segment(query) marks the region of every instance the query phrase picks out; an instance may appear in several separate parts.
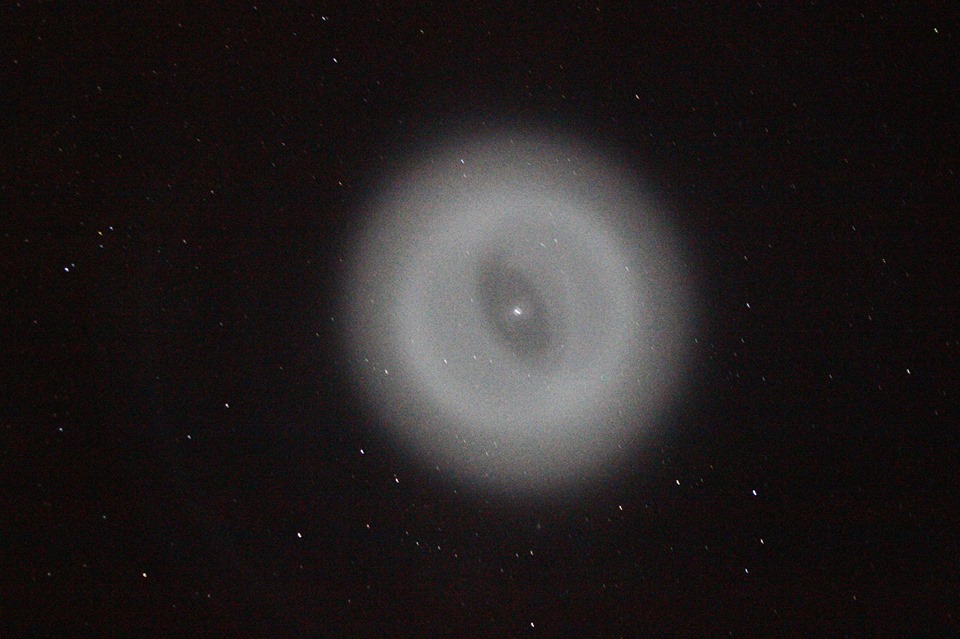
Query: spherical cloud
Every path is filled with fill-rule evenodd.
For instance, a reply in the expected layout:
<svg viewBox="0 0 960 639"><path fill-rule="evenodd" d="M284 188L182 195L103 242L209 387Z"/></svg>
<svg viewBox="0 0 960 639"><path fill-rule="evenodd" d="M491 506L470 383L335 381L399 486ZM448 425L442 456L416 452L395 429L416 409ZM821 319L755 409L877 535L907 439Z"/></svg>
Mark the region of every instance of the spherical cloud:
<svg viewBox="0 0 960 639"><path fill-rule="evenodd" d="M390 430L409 453L452 480L484 490L539 493L584 485L621 460L656 423L662 404L679 380L689 318L689 294L668 225L628 172L576 140L548 133L516 132L443 140L404 166L367 211L366 228L356 239L342 293L346 349L365 399L377 420Z"/></svg>

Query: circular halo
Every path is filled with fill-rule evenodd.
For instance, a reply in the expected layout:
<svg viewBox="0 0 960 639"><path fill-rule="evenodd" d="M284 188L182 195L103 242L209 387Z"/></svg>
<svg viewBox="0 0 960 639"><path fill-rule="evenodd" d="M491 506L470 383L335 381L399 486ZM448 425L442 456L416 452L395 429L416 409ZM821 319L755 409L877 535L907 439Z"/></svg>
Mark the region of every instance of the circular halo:
<svg viewBox="0 0 960 639"><path fill-rule="evenodd" d="M348 357L369 407L413 456L457 481L476 487L537 493L586 483L624 455L654 424L665 396L678 381L684 331L685 292L668 232L628 175L616 170L581 144L547 135L504 135L443 144L407 166L377 201L353 249L342 298Z"/></svg>

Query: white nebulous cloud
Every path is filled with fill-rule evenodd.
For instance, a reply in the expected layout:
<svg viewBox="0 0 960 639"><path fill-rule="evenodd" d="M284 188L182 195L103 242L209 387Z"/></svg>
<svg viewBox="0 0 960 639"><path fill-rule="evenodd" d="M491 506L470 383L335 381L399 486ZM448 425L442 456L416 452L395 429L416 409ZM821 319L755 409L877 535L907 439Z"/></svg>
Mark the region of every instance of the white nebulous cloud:
<svg viewBox="0 0 960 639"><path fill-rule="evenodd" d="M610 158L571 136L518 130L441 140L408 161L366 207L363 230L354 237L341 294L341 323L346 353L370 411L410 454L452 481L486 491L538 494L582 487L617 465L654 426L664 400L677 388L691 324L691 294L668 222L619 158Z"/></svg>

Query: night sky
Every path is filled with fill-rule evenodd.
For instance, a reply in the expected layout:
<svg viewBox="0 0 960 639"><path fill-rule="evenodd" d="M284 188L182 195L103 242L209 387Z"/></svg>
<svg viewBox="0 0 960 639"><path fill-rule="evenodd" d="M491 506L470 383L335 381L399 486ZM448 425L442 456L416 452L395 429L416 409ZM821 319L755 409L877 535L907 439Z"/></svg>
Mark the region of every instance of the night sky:
<svg viewBox="0 0 960 639"><path fill-rule="evenodd" d="M927 630L960 632L960 494L957 363L960 352L958 173L958 18L947 3L879 3L838 9L827 3L743 3L734 9L701 3L422 3L182 4L18 2L0 9L2 94L0 182L0 627L4 636L124 636L417 637L902 635ZM587 140L643 183L682 249L686 280L694 291L683 383L665 400L654 431L622 465L581 493L534 499L471 491L421 462L367 405L343 347L347 273L359 229L377 221L376 201L409 161L443 137L528 126L550 126Z"/></svg>

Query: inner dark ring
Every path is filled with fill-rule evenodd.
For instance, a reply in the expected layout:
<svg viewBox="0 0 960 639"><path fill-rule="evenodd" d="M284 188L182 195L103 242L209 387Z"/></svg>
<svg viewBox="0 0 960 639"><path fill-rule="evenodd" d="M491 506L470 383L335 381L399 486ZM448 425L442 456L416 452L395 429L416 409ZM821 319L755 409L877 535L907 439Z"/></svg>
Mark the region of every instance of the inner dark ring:
<svg viewBox="0 0 960 639"><path fill-rule="evenodd" d="M497 258L481 260L477 275L477 298L481 306L484 318L494 337L503 344L522 361L533 364L543 364L550 360L562 346L562 319L555 306L544 298L537 286L518 269Z"/></svg>

